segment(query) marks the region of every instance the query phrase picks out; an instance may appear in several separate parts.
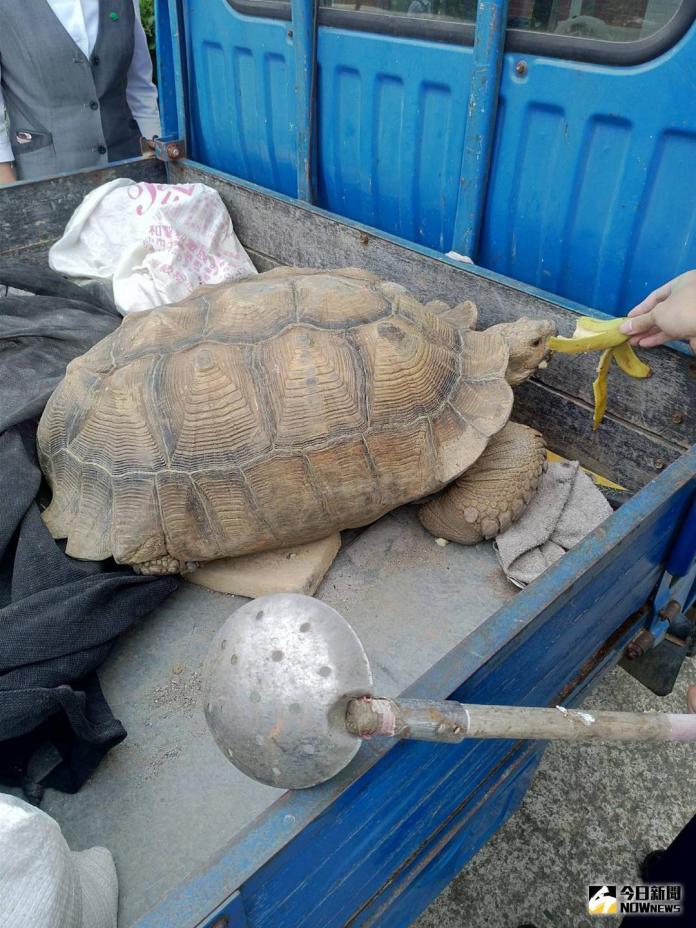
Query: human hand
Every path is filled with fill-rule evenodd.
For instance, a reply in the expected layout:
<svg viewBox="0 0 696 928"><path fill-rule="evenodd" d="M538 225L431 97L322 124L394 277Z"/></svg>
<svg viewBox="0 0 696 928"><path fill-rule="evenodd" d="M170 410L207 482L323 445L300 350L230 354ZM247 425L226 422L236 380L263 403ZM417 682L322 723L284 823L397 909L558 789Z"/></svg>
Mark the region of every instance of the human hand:
<svg viewBox="0 0 696 928"><path fill-rule="evenodd" d="M631 335L630 342L645 348L654 347L671 340L688 340L692 348L696 353L696 269L683 274L654 291L628 314L629 319L621 325L620 332Z"/></svg>

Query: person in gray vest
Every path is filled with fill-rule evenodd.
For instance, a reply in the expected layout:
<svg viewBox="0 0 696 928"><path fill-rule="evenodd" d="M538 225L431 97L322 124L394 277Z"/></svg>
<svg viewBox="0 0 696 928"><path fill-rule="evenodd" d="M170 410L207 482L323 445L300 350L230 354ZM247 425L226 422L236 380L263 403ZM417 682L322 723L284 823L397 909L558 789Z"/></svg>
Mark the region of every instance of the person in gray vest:
<svg viewBox="0 0 696 928"><path fill-rule="evenodd" d="M157 92L152 80L152 66L136 0L0 0L0 184L98 166L141 154L141 139L151 140L160 133Z"/></svg>

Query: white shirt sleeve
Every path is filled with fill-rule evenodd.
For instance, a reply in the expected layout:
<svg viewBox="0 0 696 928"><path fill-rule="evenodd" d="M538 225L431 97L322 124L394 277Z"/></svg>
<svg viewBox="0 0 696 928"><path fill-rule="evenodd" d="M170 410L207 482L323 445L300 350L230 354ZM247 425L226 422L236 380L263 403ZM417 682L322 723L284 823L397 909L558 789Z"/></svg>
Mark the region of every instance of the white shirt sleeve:
<svg viewBox="0 0 696 928"><path fill-rule="evenodd" d="M152 63L145 33L140 20L139 0L133 0L136 17L134 33L134 52L128 74L126 95L128 104L133 116L136 120L143 137L150 139L161 134L157 90L152 80Z"/></svg>
<svg viewBox="0 0 696 928"><path fill-rule="evenodd" d="M2 89L0 86L0 163L12 162L14 158L7 129L6 115L4 101L2 93Z"/></svg>

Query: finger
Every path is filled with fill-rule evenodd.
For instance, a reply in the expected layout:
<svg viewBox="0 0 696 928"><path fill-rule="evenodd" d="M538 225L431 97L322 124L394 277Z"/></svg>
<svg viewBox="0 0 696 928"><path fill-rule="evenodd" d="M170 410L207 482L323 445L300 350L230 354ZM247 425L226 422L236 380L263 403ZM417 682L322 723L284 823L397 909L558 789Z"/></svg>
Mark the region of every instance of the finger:
<svg viewBox="0 0 696 928"><path fill-rule="evenodd" d="M624 334L631 335L637 335L646 333L657 325L654 315L654 310L649 310L642 314L630 317L621 325L619 331Z"/></svg>
<svg viewBox="0 0 696 928"><path fill-rule="evenodd" d="M644 348L651 348L665 343L671 340L671 337L663 332L658 333L658 334L641 337L638 342L638 346Z"/></svg>
<svg viewBox="0 0 696 928"><path fill-rule="evenodd" d="M643 338L654 335L660 334L663 331L658 327L655 326L646 332L635 335L630 338L630 344L635 345L639 344Z"/></svg>
<svg viewBox="0 0 696 928"><path fill-rule="evenodd" d="M637 316L649 312L671 295L673 285L669 282L651 293L640 303L635 306L627 315L629 316Z"/></svg>

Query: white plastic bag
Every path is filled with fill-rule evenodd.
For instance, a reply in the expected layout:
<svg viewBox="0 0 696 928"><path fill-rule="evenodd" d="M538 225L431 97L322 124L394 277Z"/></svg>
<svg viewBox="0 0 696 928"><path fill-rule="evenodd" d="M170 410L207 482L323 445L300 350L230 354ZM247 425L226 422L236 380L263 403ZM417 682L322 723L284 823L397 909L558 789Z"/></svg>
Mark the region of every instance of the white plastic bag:
<svg viewBox="0 0 696 928"><path fill-rule="evenodd" d="M254 266L235 235L230 217L218 193L204 184L179 185L140 183L121 178L102 185L86 196L69 221L62 237L49 251L49 264L55 271L78 278L98 278L112 283L115 303L123 315L179 301L203 284L213 284L257 274Z"/></svg>
<svg viewBox="0 0 696 928"><path fill-rule="evenodd" d="M0 793L0 928L117 928L118 881L112 854L102 846L76 852L71 851L57 822L45 813L14 796Z"/></svg>

